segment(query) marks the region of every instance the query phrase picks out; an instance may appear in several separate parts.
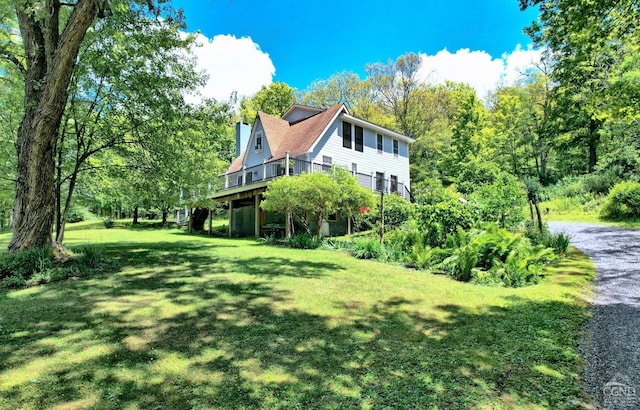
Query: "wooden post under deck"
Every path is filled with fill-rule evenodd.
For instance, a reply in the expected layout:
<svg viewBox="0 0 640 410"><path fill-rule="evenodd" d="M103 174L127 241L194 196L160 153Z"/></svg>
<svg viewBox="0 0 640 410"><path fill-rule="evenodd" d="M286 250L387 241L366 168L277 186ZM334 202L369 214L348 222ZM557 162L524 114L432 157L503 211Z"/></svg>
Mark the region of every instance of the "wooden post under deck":
<svg viewBox="0 0 640 410"><path fill-rule="evenodd" d="M233 208L233 200L231 199L229 200L228 219L228 236L231 237L232 237L232 222L233 216L232 218Z"/></svg>
<svg viewBox="0 0 640 410"><path fill-rule="evenodd" d="M258 239L260 236L260 206L259 208L260 202L260 194L256 194L254 197L254 202L255 210L254 208L255 216L255 235Z"/></svg>

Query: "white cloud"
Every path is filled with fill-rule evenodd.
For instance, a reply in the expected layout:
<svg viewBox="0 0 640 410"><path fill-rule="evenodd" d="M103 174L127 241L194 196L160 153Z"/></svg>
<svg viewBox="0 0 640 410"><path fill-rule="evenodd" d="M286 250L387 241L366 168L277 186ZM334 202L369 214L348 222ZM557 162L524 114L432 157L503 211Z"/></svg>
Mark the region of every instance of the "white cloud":
<svg viewBox="0 0 640 410"><path fill-rule="evenodd" d="M220 101L226 101L234 90L238 93L238 97L251 95L260 90L261 86L270 84L275 73L275 68L268 53L261 50L259 45L249 37L236 38L232 35L216 35L211 39L201 34L196 34L196 43L200 45L192 50L198 60L196 69L205 71L209 78L206 84L200 91L202 97L213 98Z"/></svg>
<svg viewBox="0 0 640 410"><path fill-rule="evenodd" d="M513 52L504 54L499 58L494 58L485 51L471 51L467 49L461 49L452 54L448 50L444 49L432 56L425 54L421 54L422 66L418 74L419 79L434 84L442 84L447 80L469 84L476 90L479 98L484 98L499 85L513 85L520 79L523 73L531 69L540 61L541 51L530 49L523 50L519 44Z"/></svg>

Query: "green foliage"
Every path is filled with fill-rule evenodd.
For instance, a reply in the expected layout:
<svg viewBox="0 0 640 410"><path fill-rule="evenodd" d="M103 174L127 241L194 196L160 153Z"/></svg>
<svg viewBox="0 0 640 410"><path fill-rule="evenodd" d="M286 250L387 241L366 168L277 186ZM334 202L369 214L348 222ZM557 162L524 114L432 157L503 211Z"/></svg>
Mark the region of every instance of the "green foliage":
<svg viewBox="0 0 640 410"><path fill-rule="evenodd" d="M617 184L612 188L606 198L601 211L601 215L606 218L612 219L629 218L635 218L640 217L640 183L633 181L625 181Z"/></svg>
<svg viewBox="0 0 640 410"><path fill-rule="evenodd" d="M556 254L561 255L566 255L570 244L570 236L564 233L560 232L555 234L549 234L543 237L542 243L545 247L553 249Z"/></svg>
<svg viewBox="0 0 640 410"><path fill-rule="evenodd" d="M109 262L96 247L90 247L77 248L73 254L55 257L52 248L48 247L38 248L32 248L22 251L1 255L0 260L0 288L17 288L64 280L71 277L86 276L114 269L115 265Z"/></svg>
<svg viewBox="0 0 640 410"><path fill-rule="evenodd" d="M107 260L97 246L85 246L75 250L75 254L79 254L77 257L77 262L82 266L87 267L93 269L97 269L103 266L109 262Z"/></svg>
<svg viewBox="0 0 640 410"><path fill-rule="evenodd" d="M288 239L288 243L290 247L298 249L315 249L319 248L322 244L322 240L317 236L313 236L306 232L297 234Z"/></svg>
<svg viewBox="0 0 640 410"><path fill-rule="evenodd" d="M67 216L67 222L72 223L80 222L85 220L87 211L84 209L76 207L74 207L69 210L69 212Z"/></svg>
<svg viewBox="0 0 640 410"><path fill-rule="evenodd" d="M464 229L468 229L474 226L478 219L475 209L470 205L450 196L448 199L431 204L420 205L416 205L416 220L419 230L424 234L425 240L425 244L433 247L442 246L445 242L447 236L455 232L460 228Z"/></svg>
<svg viewBox="0 0 640 410"><path fill-rule="evenodd" d="M104 227L107 229L110 229L114 227L115 222L113 218L112 217L108 217L103 220Z"/></svg>
<svg viewBox="0 0 640 410"><path fill-rule="evenodd" d="M373 206L373 194L359 185L355 177L351 176L347 171L339 167L333 167L329 174L319 172L284 178L280 178L270 181L261 206L265 211L286 213L296 217L307 229L310 234L310 223L306 220L308 212L316 217L316 227L320 226L322 220L332 213L341 212L348 218L357 215L361 207Z"/></svg>
<svg viewBox="0 0 640 410"><path fill-rule="evenodd" d="M355 257L361 259L382 259L385 254L384 248L379 239L372 237L359 237L354 240L349 250L350 254Z"/></svg>
<svg viewBox="0 0 640 410"><path fill-rule="evenodd" d="M240 105L240 114L244 123L252 124L258 112L262 112L279 117L283 115L286 111L295 101L294 89L282 82L274 82L266 86L262 86L260 91L250 98L242 98Z"/></svg>
<svg viewBox="0 0 640 410"><path fill-rule="evenodd" d="M23 281L26 285L26 281L39 272L45 271L50 269L54 266L53 262L52 251L51 247L44 247L40 248L32 248L22 251L9 254L4 254L0 260L0 280L6 280L4 278L15 277L9 280L17 283Z"/></svg>
<svg viewBox="0 0 640 410"><path fill-rule="evenodd" d="M408 201L397 195L385 195L384 200L384 214L385 230L394 229L399 227L411 217L413 210L413 205Z"/></svg>
<svg viewBox="0 0 640 410"><path fill-rule="evenodd" d="M553 251L542 245L532 246L529 240L523 235L512 233L495 225L490 224L479 230L473 230L467 233L459 231L448 238L447 247L453 250L450 256L434 267L435 270L440 270L457 280L468 281L472 280L477 283L488 284L498 284L509 287L519 287L538 282L545 263L554 258Z"/></svg>
<svg viewBox="0 0 640 410"><path fill-rule="evenodd" d="M616 183L620 182L620 178L614 173L610 171L605 171L601 172L597 172L583 176L582 179L582 184L585 191L598 195L606 195L609 191Z"/></svg>
<svg viewBox="0 0 640 410"><path fill-rule="evenodd" d="M476 192L474 197L478 204L481 215L482 221L496 222L500 227L504 228L515 229L524 221L525 217L522 208L526 203L526 192L522 183L515 177L506 173L502 173L497 176L494 183L480 187Z"/></svg>
<svg viewBox="0 0 640 410"><path fill-rule="evenodd" d="M455 181L456 189L461 193L467 195L472 193L480 187L494 183L496 178L499 173L499 170L496 164L488 161L475 158L461 165L461 170Z"/></svg>

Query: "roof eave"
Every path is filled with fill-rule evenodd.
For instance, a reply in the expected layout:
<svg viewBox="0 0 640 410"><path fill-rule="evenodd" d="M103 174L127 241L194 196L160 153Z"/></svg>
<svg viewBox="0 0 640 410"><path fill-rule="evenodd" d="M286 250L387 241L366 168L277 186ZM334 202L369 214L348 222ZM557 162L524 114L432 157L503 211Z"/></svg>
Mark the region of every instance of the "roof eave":
<svg viewBox="0 0 640 410"><path fill-rule="evenodd" d="M344 103L343 104L342 102L341 107L331 119L332 120L328 121L326 126L325 127L308 150L303 153L308 153L313 152L319 142L331 126L336 119L341 115L348 115L348 111ZM345 114L342 113L344 112Z"/></svg>
<svg viewBox="0 0 640 410"><path fill-rule="evenodd" d="M348 114L342 114L342 117L348 121L354 124L362 126L380 133L397 139L406 142L410 144L415 142L415 139L383 127L361 119L352 116Z"/></svg>

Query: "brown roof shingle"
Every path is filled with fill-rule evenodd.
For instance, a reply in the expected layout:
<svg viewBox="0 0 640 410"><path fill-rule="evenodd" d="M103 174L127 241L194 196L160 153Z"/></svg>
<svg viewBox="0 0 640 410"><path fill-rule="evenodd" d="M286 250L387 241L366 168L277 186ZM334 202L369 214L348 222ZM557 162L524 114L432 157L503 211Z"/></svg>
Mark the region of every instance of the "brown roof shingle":
<svg viewBox="0 0 640 410"><path fill-rule="evenodd" d="M347 112L343 104L341 103L312 116L292 124L287 121L262 112L258 112L258 117L262 124L264 130L264 134L270 149L272 155L270 160L284 158L287 150L293 156L308 152L334 118L342 111ZM244 162L245 152L241 156L235 159L229 167L228 172L235 172L241 169Z"/></svg>

